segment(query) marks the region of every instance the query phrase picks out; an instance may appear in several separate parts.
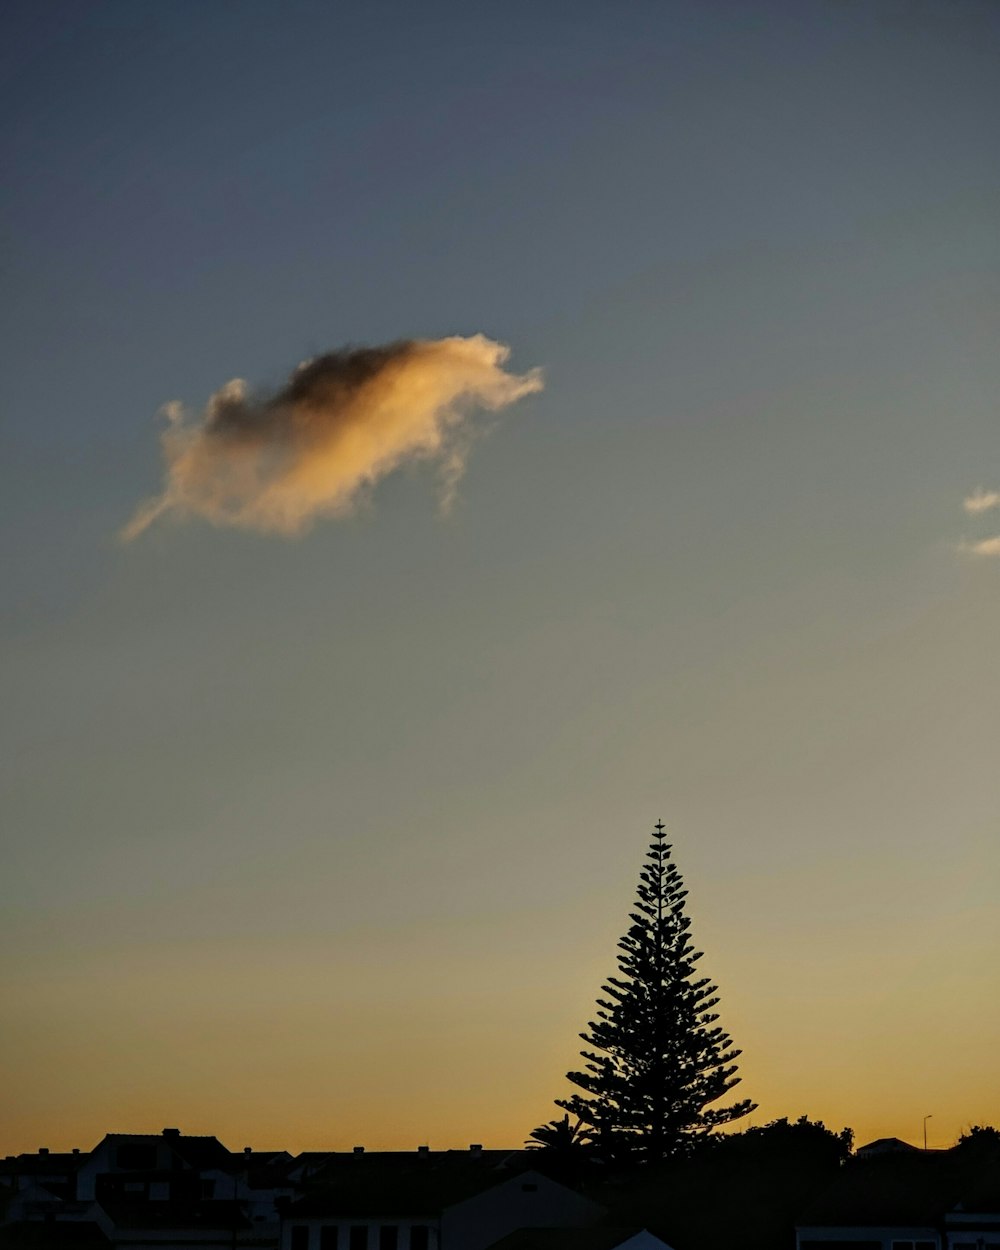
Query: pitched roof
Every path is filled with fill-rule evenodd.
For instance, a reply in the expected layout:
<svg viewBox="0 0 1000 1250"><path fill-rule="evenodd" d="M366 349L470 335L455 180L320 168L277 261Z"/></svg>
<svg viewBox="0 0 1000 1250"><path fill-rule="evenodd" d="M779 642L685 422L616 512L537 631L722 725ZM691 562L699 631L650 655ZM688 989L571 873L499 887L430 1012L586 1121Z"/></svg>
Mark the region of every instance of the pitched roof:
<svg viewBox="0 0 1000 1250"><path fill-rule="evenodd" d="M856 1148L856 1154L860 1155L869 1152L892 1152L909 1153L918 1152L919 1148L896 1137L888 1137L874 1140Z"/></svg>
<svg viewBox="0 0 1000 1250"><path fill-rule="evenodd" d="M229 1152L232 1162L236 1165L244 1166L248 1163L257 1167L278 1162L285 1162L292 1165L294 1158L289 1152L282 1149L272 1150L249 1149Z"/></svg>
<svg viewBox="0 0 1000 1250"><path fill-rule="evenodd" d="M198 1170L212 1168L232 1170L234 1155L213 1135L189 1135L164 1131L158 1134L107 1133L103 1141L114 1145L135 1144L165 1144L190 1167Z"/></svg>
<svg viewBox="0 0 1000 1250"><path fill-rule="evenodd" d="M176 1138L167 1138L168 1142L176 1153L193 1168L200 1169L212 1168L226 1170L233 1170L232 1155L215 1136L181 1136Z"/></svg>
<svg viewBox="0 0 1000 1250"><path fill-rule="evenodd" d="M252 1166L246 1171L246 1183L250 1189L289 1189L294 1188L296 1183L291 1178L289 1174L293 1164L289 1161L279 1161L272 1163L266 1163L256 1167Z"/></svg>
<svg viewBox="0 0 1000 1250"><path fill-rule="evenodd" d="M593 1227L595 1228L524 1228L516 1230L489 1246L487 1250L616 1250L645 1230L633 1227L627 1228Z"/></svg>
<svg viewBox="0 0 1000 1250"><path fill-rule="evenodd" d="M291 1215L394 1216L436 1217L446 1208L505 1181L513 1175L530 1170L530 1160L506 1167L515 1152L484 1152L476 1157L460 1151L418 1155L411 1152L381 1152L374 1154L342 1156L326 1164L311 1181L310 1191L290 1206Z"/></svg>
<svg viewBox="0 0 1000 1250"><path fill-rule="evenodd" d="M960 1203L968 1209L970 1202L982 1209L981 1203L999 1195L996 1179L990 1180L990 1170L963 1160L954 1152L926 1153L918 1151L914 1154L892 1152L850 1162L830 1187L817 1197L801 1215L799 1226L930 1226Z"/></svg>
<svg viewBox="0 0 1000 1250"><path fill-rule="evenodd" d="M8 1173L12 1172L21 1175L41 1175L57 1173L66 1173L74 1171L87 1159L88 1155L65 1152L50 1152L46 1154L35 1152L9 1157L0 1164L0 1169Z"/></svg>

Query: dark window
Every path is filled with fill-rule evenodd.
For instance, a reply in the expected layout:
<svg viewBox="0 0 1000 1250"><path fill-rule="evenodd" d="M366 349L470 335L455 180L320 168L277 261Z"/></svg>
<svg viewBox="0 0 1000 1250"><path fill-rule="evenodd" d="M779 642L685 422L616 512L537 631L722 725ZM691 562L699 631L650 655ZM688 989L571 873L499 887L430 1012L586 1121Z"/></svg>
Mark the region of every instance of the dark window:
<svg viewBox="0 0 1000 1250"><path fill-rule="evenodd" d="M305 1225L294 1225L291 1229L291 1240L290 1242L291 1250L309 1250L309 1227Z"/></svg>
<svg viewBox="0 0 1000 1250"><path fill-rule="evenodd" d="M397 1250L398 1242L398 1226L394 1225L382 1225L379 1229L379 1250Z"/></svg>
<svg viewBox="0 0 1000 1250"><path fill-rule="evenodd" d="M320 1235L320 1250L337 1250L338 1242L338 1227L335 1225L321 1228Z"/></svg>
<svg viewBox="0 0 1000 1250"><path fill-rule="evenodd" d="M211 1179L202 1179L200 1183L201 1195L202 1199L211 1199L214 1197L215 1181Z"/></svg>
<svg viewBox="0 0 1000 1250"><path fill-rule="evenodd" d="M428 1226L422 1225L415 1225L410 1227L409 1240L410 1250L429 1250L429 1236L430 1230Z"/></svg>
<svg viewBox="0 0 1000 1250"><path fill-rule="evenodd" d="M350 1227L349 1242L349 1250L367 1250L368 1242L368 1229L366 1225L355 1225Z"/></svg>

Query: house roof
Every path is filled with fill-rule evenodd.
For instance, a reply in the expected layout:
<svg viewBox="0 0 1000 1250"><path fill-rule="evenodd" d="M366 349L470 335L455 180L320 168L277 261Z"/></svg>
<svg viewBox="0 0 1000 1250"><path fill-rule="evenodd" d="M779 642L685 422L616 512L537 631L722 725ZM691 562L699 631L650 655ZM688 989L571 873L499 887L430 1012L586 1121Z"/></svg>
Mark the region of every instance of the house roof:
<svg viewBox="0 0 1000 1250"><path fill-rule="evenodd" d="M198 1170L210 1168L232 1170L234 1155L214 1136L199 1136L163 1132L159 1134L134 1134L108 1133L102 1141L113 1145L134 1144L165 1144L190 1167Z"/></svg>
<svg viewBox="0 0 1000 1250"><path fill-rule="evenodd" d="M919 1148L896 1137L888 1137L874 1140L856 1148L856 1153L861 1154L868 1152L892 1152L892 1151L909 1153L918 1152Z"/></svg>
<svg viewBox="0 0 1000 1250"><path fill-rule="evenodd" d="M834 1183L811 1203L800 1217L799 1226L927 1226L938 1222L946 1212L960 1206L967 1210L986 1210L991 1202L1000 1203L1000 1178L989 1164L964 1160L955 1152L923 1153L891 1152L866 1159L855 1159L844 1168Z"/></svg>
<svg viewBox="0 0 1000 1250"><path fill-rule="evenodd" d="M309 1179L323 1164L332 1154L328 1151L324 1152L306 1151L295 1157L288 1166L289 1175L294 1173L304 1180Z"/></svg>
<svg viewBox="0 0 1000 1250"><path fill-rule="evenodd" d="M404 1165L414 1161L425 1167L428 1162L467 1162L486 1167L502 1166L513 1160L521 1160L522 1156L527 1156L527 1163L537 1161L538 1153L517 1149L462 1150L458 1149L436 1150L415 1150L385 1151L303 1151L293 1159L296 1164L323 1162L339 1167L379 1164Z"/></svg>
<svg viewBox="0 0 1000 1250"><path fill-rule="evenodd" d="M296 1183L290 1178L289 1172L293 1165L288 1161L280 1161L272 1163L265 1163L259 1166L251 1166L246 1173L246 1182L250 1189L271 1189L294 1188Z"/></svg>
<svg viewBox="0 0 1000 1250"><path fill-rule="evenodd" d="M524 1228L516 1230L491 1245L487 1250L616 1250L644 1230L635 1227L627 1228L596 1227L592 1228Z"/></svg>
<svg viewBox="0 0 1000 1250"><path fill-rule="evenodd" d="M293 1155L283 1149L271 1150L265 1150L251 1149L249 1154L245 1151L229 1151L230 1157L234 1165L245 1166L248 1162L253 1166L261 1166L281 1162L291 1165L294 1161Z"/></svg>
<svg viewBox="0 0 1000 1250"><path fill-rule="evenodd" d="M183 1136L168 1139L170 1145L179 1156L193 1168L198 1169L216 1168L226 1170L232 1170L232 1155L215 1136Z"/></svg>
<svg viewBox="0 0 1000 1250"><path fill-rule="evenodd" d="M479 1157L457 1152L440 1152L436 1155L416 1155L412 1152L385 1152L371 1155L346 1155L324 1166L312 1179L310 1191L289 1207L291 1215L392 1216L437 1216L445 1209L507 1180L510 1176L530 1170L530 1162L525 1160L521 1166L510 1169L499 1167L493 1155L501 1155L506 1163L512 1152L483 1152Z"/></svg>
<svg viewBox="0 0 1000 1250"><path fill-rule="evenodd" d="M45 1154L34 1152L9 1157L0 1164L0 1168L3 1172L21 1175L47 1175L55 1173L66 1173L74 1171L87 1159L88 1155L65 1152L52 1152Z"/></svg>

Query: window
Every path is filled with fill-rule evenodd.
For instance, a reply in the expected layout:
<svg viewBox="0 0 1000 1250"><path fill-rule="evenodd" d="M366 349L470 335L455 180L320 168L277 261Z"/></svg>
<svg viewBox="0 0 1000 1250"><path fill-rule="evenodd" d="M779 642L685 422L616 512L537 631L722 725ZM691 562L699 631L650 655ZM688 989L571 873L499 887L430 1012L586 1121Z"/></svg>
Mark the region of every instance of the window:
<svg viewBox="0 0 1000 1250"><path fill-rule="evenodd" d="M215 1181L212 1179L202 1179L200 1183L201 1193L201 1197L206 1200L214 1198L215 1194Z"/></svg>
<svg viewBox="0 0 1000 1250"><path fill-rule="evenodd" d="M337 1250L338 1244L338 1227L334 1225L322 1227L320 1233L320 1250Z"/></svg>
<svg viewBox="0 0 1000 1250"><path fill-rule="evenodd" d="M309 1250L309 1227L306 1225L294 1225L291 1229L291 1237L290 1244L291 1250Z"/></svg>
<svg viewBox="0 0 1000 1250"><path fill-rule="evenodd" d="M368 1229L366 1225L355 1225L350 1227L349 1240L349 1250L367 1250L368 1242Z"/></svg>
<svg viewBox="0 0 1000 1250"><path fill-rule="evenodd" d="M379 1250L397 1250L398 1244L398 1226L394 1225L382 1225L379 1229Z"/></svg>
<svg viewBox="0 0 1000 1250"><path fill-rule="evenodd" d="M430 1230L428 1226L422 1225L413 1225L409 1231L409 1244L410 1250L429 1250L430 1238Z"/></svg>

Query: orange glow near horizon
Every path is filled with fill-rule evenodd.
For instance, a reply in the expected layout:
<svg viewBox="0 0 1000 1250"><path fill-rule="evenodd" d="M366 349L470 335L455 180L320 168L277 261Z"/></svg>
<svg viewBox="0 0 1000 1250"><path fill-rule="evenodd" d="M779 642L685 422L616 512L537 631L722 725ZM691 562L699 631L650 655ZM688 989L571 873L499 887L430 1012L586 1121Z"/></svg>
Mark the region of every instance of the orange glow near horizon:
<svg viewBox="0 0 1000 1250"><path fill-rule="evenodd" d="M107 1132L157 1132L166 1125L217 1136L230 1148L347 1149L359 1143L370 1149L463 1148L476 1141L492 1147L519 1147L534 1126L562 1113L551 1102L565 1091L561 1074L576 1061L575 1034L585 1023L579 1012L599 963L562 978L537 955L532 977L522 976L530 942L511 938L512 958L487 983L470 988L468 975L477 955L440 948L440 932L410 946L417 962L343 961L332 967L318 952L269 953L262 944L247 953L264 994L234 980L233 951L203 952L193 970L175 949L142 963L105 953L98 966L85 963L64 983L20 987L36 1028L7 1038L3 1058L16 1090L34 1083L35 1095L3 1122L0 1151L89 1148ZM926 1013L920 996L900 987L889 1005L873 982L831 998L832 983L814 987L799 1000L758 1002L746 982L738 994L721 989L723 1022L743 1051L739 1095L754 1097L760 1107L733 1130L783 1117L821 1119L831 1128L853 1127L856 1144L886 1135L917 1141L923 1115L931 1110L930 1144L948 1146L972 1123L997 1122L997 1101L975 1076L991 1067L990 1008L984 1009L982 1029L954 1037L953 1015ZM66 1008L91 1011L87 1045L61 1031L58 1017ZM954 983L955 1001L989 1002L988 986L971 974ZM951 1071L926 1073L922 1054L947 1049L956 1059ZM150 976L157 980L157 1002L130 1009ZM436 943L434 982L423 981L418 968ZM40 1091L34 1076L40 1064L53 1076ZM888 1010L895 1025L871 1028L873 1021ZM737 985L737 961L731 958L725 982Z"/></svg>

